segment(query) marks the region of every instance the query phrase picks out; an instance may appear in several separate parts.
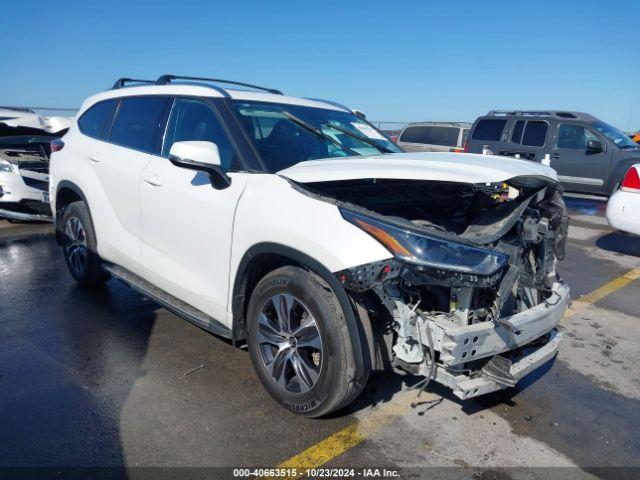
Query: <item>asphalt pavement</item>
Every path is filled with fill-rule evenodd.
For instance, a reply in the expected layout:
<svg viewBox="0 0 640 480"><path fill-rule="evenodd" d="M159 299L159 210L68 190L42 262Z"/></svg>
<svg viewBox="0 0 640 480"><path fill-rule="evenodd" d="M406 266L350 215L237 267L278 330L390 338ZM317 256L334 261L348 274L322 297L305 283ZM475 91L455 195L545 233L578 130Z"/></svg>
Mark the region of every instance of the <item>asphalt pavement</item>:
<svg viewBox="0 0 640 480"><path fill-rule="evenodd" d="M13 474L69 474L65 467L104 467L98 470L74 470L79 474L116 476L171 475L175 467L210 467L204 470L180 470L183 476L233 478L232 468L289 466L385 468L405 478L474 478L487 479L567 477L637 478L640 466L640 238L611 230L603 217L605 202L596 199L568 198L572 221L566 259L559 270L571 287L574 307L561 323L566 337L556 360L525 378L516 388L462 402L441 386L431 386L418 398L410 388L418 378L394 373L376 374L359 399L349 409L320 420L307 419L285 411L271 400L254 373L247 353L177 317L115 280L104 288L91 291L77 287L68 274L50 225L0 224L0 467L19 467Z"/></svg>

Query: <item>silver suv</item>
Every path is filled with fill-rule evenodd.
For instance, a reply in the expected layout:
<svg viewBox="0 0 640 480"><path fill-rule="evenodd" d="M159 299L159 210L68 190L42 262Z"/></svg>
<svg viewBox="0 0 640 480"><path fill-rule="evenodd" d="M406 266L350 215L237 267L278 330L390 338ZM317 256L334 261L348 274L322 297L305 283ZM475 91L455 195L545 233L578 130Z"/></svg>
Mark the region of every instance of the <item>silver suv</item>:
<svg viewBox="0 0 640 480"><path fill-rule="evenodd" d="M460 122L417 122L408 124L402 131L398 138L397 144L406 151L460 152L464 151L464 146L472 123Z"/></svg>

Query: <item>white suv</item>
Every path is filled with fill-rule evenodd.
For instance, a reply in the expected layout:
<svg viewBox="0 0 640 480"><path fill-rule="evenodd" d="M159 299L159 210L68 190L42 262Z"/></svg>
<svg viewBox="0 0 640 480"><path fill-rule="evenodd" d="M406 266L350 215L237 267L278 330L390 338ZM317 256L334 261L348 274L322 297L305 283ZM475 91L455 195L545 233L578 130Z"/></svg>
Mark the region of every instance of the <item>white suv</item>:
<svg viewBox="0 0 640 480"><path fill-rule="evenodd" d="M288 97L275 90L220 80L164 75L154 82L122 79L111 89L86 99L61 148L52 155L50 194L58 235L70 273L81 285L96 286L115 276L196 325L239 344L246 342L257 374L270 394L287 409L309 416L321 416L350 403L363 388L371 371L399 367L446 385L464 399L505 388L555 355L561 335L555 329L566 307L570 291L555 273L556 259L562 258L568 221L554 170L542 165L510 158L448 153L404 153L362 117L334 102ZM220 84L235 84L246 89L223 89Z"/></svg>

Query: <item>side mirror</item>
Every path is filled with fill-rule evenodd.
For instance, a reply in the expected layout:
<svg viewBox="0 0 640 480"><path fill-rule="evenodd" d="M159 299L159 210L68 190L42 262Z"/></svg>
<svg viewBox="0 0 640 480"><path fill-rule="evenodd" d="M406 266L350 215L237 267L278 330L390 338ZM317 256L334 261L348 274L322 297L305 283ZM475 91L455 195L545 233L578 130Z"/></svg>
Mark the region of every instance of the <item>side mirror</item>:
<svg viewBox="0 0 640 480"><path fill-rule="evenodd" d="M231 184L231 180L221 168L221 161L218 148L216 144L212 142L200 141L182 141L174 143L171 147L169 154L169 159L174 166L192 170L206 172L209 176L210 181L212 186L217 189L227 188Z"/></svg>
<svg viewBox="0 0 640 480"><path fill-rule="evenodd" d="M595 153L602 152L604 149L603 143L598 140L589 140L587 143L587 150Z"/></svg>

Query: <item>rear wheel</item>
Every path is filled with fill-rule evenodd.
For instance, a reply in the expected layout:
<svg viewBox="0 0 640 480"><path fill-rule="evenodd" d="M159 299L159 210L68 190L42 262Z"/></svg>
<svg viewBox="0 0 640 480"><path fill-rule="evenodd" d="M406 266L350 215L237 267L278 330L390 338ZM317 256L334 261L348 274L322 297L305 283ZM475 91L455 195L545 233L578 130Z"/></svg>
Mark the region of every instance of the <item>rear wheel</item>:
<svg viewBox="0 0 640 480"><path fill-rule="evenodd" d="M354 350L342 310L336 297L325 282L313 273L297 267L287 266L278 269L266 275L256 286L250 300L247 317L248 327L248 342L252 361L262 383L276 401L291 411L312 417L322 416L345 406L356 398L366 383L368 372L357 374L354 357L363 353Z"/></svg>
<svg viewBox="0 0 640 480"><path fill-rule="evenodd" d="M65 261L69 271L75 280L81 285L90 287L102 284L108 279L108 275L102 270L100 260L96 248L96 238L88 208L82 201L71 203L65 210L61 221L62 227L62 243Z"/></svg>

